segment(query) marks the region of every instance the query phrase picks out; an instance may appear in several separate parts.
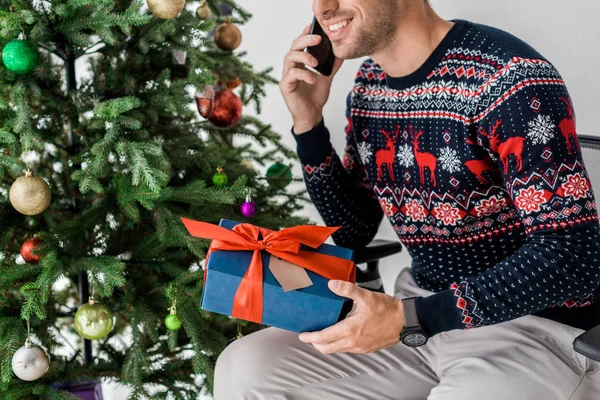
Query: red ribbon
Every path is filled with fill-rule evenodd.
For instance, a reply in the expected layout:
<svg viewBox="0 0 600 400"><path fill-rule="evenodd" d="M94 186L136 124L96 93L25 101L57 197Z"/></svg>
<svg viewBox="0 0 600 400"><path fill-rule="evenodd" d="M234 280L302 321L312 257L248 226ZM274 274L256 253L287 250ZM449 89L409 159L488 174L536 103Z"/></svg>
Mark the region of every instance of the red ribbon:
<svg viewBox="0 0 600 400"><path fill-rule="evenodd" d="M261 323L263 314L263 276L261 251L264 250L273 255L316 273L328 279L342 280L355 283L355 266L353 261L325 254L301 250L302 244L312 248L316 248L323 244L339 227L308 226L300 226L283 229L279 231L273 231L246 223L238 224L231 230L213 224L181 218L188 231L192 236L212 240L205 263L205 267L208 262L208 257L212 251L227 250L246 250L253 251L251 262L235 294L232 312L233 317L254 322ZM259 240L259 233L263 239Z"/></svg>

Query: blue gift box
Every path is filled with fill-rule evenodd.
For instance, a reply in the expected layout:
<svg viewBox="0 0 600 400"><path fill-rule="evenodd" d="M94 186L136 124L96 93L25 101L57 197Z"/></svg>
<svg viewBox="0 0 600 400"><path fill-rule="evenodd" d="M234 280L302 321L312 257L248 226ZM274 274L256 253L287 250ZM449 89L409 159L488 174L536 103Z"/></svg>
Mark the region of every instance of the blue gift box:
<svg viewBox="0 0 600 400"><path fill-rule="evenodd" d="M268 252L262 250L263 278L263 324L296 332L308 332L321 330L330 326L346 317L353 304L352 300L335 295L328 287L329 280L311 271L305 270L314 284L306 288L285 292L268 267L271 256ZM205 310L231 316L234 297L242 279L251 263L252 251L220 251L211 252L207 266L207 275L200 307ZM353 250L327 244L323 244L315 249L302 245L301 249L305 251L312 251L350 260L353 260ZM222 218L219 225L230 230L240 223Z"/></svg>

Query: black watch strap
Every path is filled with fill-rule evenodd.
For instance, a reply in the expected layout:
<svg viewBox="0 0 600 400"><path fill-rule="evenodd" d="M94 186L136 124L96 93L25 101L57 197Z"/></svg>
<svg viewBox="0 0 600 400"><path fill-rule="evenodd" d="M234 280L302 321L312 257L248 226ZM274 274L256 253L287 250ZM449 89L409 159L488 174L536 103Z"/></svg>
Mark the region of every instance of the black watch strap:
<svg viewBox="0 0 600 400"><path fill-rule="evenodd" d="M404 325L406 328L415 327L419 327L420 325L417 314L416 310L415 301L415 297L411 298L407 298L402 300L403 305Z"/></svg>

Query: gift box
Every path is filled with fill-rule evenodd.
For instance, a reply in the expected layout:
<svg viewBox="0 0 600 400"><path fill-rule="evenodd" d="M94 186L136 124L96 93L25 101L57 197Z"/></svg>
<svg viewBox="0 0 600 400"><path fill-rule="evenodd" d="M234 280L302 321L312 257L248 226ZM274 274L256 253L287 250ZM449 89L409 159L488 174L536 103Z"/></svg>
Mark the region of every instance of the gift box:
<svg viewBox="0 0 600 400"><path fill-rule="evenodd" d="M205 263L205 278L201 309L296 332L308 332L322 330L345 318L352 307L353 301L334 294L328 287L328 280L333 279L355 282L356 269L352 250L323 243L338 227L301 226L274 231L225 219L220 220L219 226L181 218L192 236L213 239Z"/></svg>

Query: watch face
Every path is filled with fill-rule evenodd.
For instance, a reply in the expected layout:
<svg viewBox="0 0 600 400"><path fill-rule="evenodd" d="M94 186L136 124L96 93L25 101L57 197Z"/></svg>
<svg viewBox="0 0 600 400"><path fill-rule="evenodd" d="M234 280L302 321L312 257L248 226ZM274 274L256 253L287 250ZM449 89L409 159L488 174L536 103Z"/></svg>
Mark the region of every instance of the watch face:
<svg viewBox="0 0 600 400"><path fill-rule="evenodd" d="M420 333L408 333L403 339L403 343L408 346L413 347L418 347L424 345L427 341L427 337L424 335Z"/></svg>

